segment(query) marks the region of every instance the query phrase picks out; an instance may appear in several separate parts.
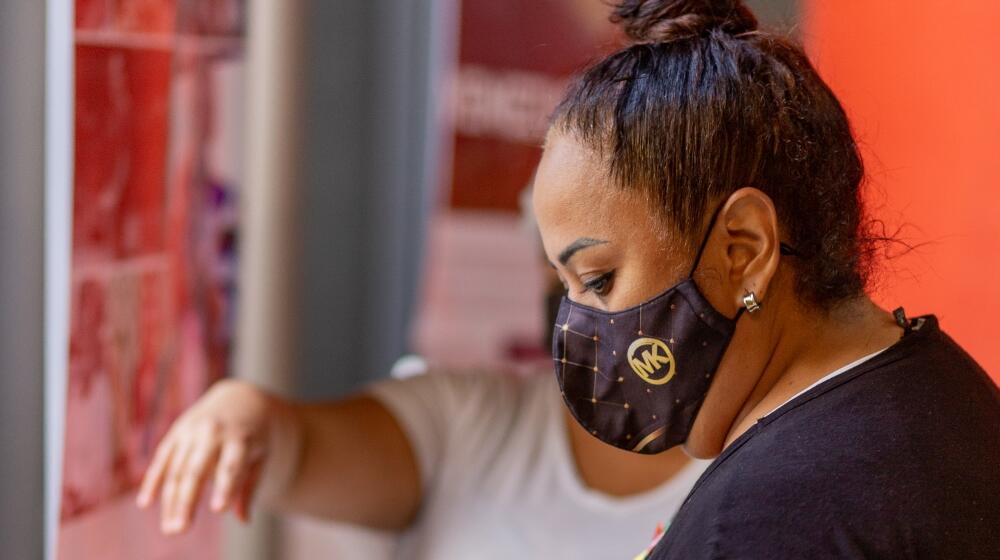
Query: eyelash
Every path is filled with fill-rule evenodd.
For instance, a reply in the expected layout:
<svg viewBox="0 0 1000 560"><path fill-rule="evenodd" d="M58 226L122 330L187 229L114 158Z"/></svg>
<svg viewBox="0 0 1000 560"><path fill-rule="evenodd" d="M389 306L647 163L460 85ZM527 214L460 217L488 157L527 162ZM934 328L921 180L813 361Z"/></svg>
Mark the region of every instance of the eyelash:
<svg viewBox="0 0 1000 560"><path fill-rule="evenodd" d="M600 297L605 297L610 289L611 280L613 279L614 271L612 270L594 279L589 281L584 284L585 292L591 292Z"/></svg>

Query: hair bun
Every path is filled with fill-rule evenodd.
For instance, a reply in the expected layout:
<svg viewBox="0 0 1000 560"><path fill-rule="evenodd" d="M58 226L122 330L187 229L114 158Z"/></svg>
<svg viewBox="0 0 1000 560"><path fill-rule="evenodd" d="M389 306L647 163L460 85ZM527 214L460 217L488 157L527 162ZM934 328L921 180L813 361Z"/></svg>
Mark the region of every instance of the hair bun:
<svg viewBox="0 0 1000 560"><path fill-rule="evenodd" d="M662 43L692 37L700 36L714 29L718 29L733 35L757 29L757 20L747 7L739 0L622 0L615 8L611 17L612 22L622 25L624 32L635 44Z"/></svg>

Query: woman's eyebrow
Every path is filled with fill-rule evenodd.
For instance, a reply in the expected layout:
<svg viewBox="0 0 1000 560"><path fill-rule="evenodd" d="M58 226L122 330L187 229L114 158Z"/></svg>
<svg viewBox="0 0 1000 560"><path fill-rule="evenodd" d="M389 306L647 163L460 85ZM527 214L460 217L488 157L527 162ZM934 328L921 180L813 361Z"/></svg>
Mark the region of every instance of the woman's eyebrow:
<svg viewBox="0 0 1000 560"><path fill-rule="evenodd" d="M572 256L577 252L585 248L597 245L609 243L607 241L587 237L583 237L576 240L570 244L558 255L558 259L561 264L566 265Z"/></svg>

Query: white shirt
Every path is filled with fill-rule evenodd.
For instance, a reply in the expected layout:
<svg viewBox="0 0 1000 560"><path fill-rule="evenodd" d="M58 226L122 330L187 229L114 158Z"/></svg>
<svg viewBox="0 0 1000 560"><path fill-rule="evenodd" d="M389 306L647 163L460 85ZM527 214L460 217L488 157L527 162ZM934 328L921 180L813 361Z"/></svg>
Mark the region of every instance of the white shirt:
<svg viewBox="0 0 1000 560"><path fill-rule="evenodd" d="M552 375L527 378L499 375L433 373L403 380L380 383L371 388L371 394L387 407L409 437L420 467L424 491L423 507L413 527L403 536L397 551L398 557L411 560L571 559L575 560L629 558L648 544L658 523L668 523L708 462L692 461L673 478L650 492L628 497L613 497L587 488L580 479L570 449L561 400Z"/></svg>

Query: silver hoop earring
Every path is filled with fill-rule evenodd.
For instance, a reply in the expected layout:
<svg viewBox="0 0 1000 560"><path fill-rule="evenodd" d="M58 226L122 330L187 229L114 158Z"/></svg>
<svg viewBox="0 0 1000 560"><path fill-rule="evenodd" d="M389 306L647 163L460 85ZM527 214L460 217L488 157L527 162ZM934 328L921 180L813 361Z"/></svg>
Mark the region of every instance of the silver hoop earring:
<svg viewBox="0 0 1000 560"><path fill-rule="evenodd" d="M754 313L760 309L760 303L757 299L755 293L750 291L744 295L743 299L743 303L748 313Z"/></svg>

